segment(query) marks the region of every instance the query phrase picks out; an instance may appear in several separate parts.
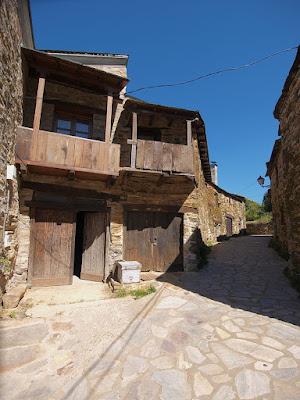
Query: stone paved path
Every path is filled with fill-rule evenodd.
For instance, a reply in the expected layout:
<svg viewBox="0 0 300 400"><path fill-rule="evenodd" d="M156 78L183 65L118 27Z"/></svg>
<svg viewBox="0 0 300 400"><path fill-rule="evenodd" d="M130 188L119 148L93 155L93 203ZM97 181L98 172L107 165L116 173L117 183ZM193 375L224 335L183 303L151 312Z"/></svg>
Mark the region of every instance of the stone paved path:
<svg viewBox="0 0 300 400"><path fill-rule="evenodd" d="M6 386L11 388L5 394L5 399L56 399L149 400L229 400L233 399L300 400L300 302L298 294L291 288L282 271L286 265L267 245L268 237L242 237L220 244L214 249L210 258L210 265L198 273L164 276L165 283L157 293L141 300L122 300L122 306L118 307L108 300L114 321L124 318L125 307L136 307L135 317L121 322L125 329L107 342L104 349L102 339L108 329L109 318L106 314L105 329L101 328L103 315L91 304L89 325L80 324L85 333L84 337L79 335L75 319L79 314L66 313L52 318L60 318L60 323L69 324L66 333L62 328L57 346L52 348L52 358L59 359L59 351L69 353L63 356L60 369L50 358L50 352L40 366L24 367L6 375ZM20 379L22 383L19 392L16 387ZM75 341L66 346L67 339ZM50 344L47 338L45 344Z"/></svg>

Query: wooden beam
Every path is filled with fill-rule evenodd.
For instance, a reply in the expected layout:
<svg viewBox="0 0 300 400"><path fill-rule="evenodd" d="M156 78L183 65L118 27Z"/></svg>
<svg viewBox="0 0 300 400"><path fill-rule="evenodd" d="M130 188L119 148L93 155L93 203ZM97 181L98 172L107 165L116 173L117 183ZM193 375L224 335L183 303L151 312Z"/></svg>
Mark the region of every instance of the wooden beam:
<svg viewBox="0 0 300 400"><path fill-rule="evenodd" d="M38 134L40 127L43 100L45 85L45 78L43 77L39 77L38 84L36 99L35 110L33 124L32 146L31 149L31 158L35 158L37 146L37 142Z"/></svg>
<svg viewBox="0 0 300 400"><path fill-rule="evenodd" d="M112 111L113 101L113 97L110 93L107 97L107 104L106 117L105 136L105 142L108 143L110 142L111 131L112 123Z"/></svg>
<svg viewBox="0 0 300 400"><path fill-rule="evenodd" d="M133 112L132 117L132 140L133 142L137 142L137 113ZM137 146L136 144L132 144L131 151L131 168L135 168L136 166L136 156Z"/></svg>
<svg viewBox="0 0 300 400"><path fill-rule="evenodd" d="M187 145L190 146L192 145L192 121L190 120L188 120L186 121L187 125Z"/></svg>
<svg viewBox="0 0 300 400"><path fill-rule="evenodd" d="M80 197L87 199L106 200L111 200L116 201L120 200L120 196L108 193L102 192L98 192L92 189L87 189L61 185L48 183L43 183L23 180L21 186L23 188L25 188L40 192L52 193L64 195L69 196L73 198Z"/></svg>

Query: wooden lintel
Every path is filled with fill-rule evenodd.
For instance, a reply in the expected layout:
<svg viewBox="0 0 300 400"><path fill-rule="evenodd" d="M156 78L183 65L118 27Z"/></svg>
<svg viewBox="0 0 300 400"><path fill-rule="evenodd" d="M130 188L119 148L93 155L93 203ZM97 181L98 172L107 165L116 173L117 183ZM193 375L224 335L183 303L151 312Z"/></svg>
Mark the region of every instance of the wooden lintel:
<svg viewBox="0 0 300 400"><path fill-rule="evenodd" d="M79 197L83 197L88 199L103 200L110 199L115 200L119 200L120 196L107 193L99 192L95 191L91 189L86 189L78 187L75 188L73 187L54 184L27 181L22 181L22 188L31 189L35 191L42 192L46 192L57 193L74 197L78 196Z"/></svg>
<svg viewBox="0 0 300 400"><path fill-rule="evenodd" d="M57 209L71 209L75 211L98 211L105 210L106 207L104 203L95 202L94 204L76 204L71 201L66 204L65 202L63 203L54 202L46 201L48 202L41 201L37 201L31 200L33 201L25 201L25 206L31 208L36 208Z"/></svg>

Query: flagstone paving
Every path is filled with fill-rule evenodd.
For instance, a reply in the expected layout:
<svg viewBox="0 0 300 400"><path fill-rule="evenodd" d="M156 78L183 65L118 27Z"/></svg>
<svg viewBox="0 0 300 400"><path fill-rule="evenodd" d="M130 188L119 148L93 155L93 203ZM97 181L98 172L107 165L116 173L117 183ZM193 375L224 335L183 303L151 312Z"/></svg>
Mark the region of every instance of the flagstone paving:
<svg viewBox="0 0 300 400"><path fill-rule="evenodd" d="M240 237L218 245L212 252L209 265L199 272L164 276L164 283L156 293L140 300L123 299L107 300L105 305L111 312L103 311L103 304L73 305L52 314L46 321L50 333L42 342L45 353L39 360L4 374L2 379L5 384L4 399L52 399L155 400L207 400L255 399L268 400L300 400L300 302L298 293L292 289L282 272L286 265L267 245L269 239L265 237ZM34 319L40 315L33 309L32 314ZM129 315L130 306L134 312Z"/></svg>

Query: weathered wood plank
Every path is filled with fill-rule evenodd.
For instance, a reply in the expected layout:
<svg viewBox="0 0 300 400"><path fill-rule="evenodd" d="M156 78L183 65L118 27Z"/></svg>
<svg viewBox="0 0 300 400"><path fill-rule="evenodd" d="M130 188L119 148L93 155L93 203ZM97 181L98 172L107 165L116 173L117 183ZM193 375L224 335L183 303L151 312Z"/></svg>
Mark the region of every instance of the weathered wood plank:
<svg viewBox="0 0 300 400"><path fill-rule="evenodd" d="M192 121L190 120L188 120L186 121L187 125L187 146L191 146L192 144Z"/></svg>
<svg viewBox="0 0 300 400"><path fill-rule="evenodd" d="M120 160L120 146L110 145L108 147L109 160L108 158L108 169L116 174L120 173L119 172L119 163L116 163L116 160Z"/></svg>
<svg viewBox="0 0 300 400"><path fill-rule="evenodd" d="M144 152L145 150L144 157L144 169L146 169L153 170L154 156L154 143L155 142L146 140L145 142L144 140Z"/></svg>
<svg viewBox="0 0 300 400"><path fill-rule="evenodd" d="M81 273L81 279L86 279L100 281L104 278L105 260L105 245L106 223L106 218L105 213L98 212L100 213L86 213L84 217L84 230L83 249Z"/></svg>
<svg viewBox="0 0 300 400"><path fill-rule="evenodd" d="M158 141L154 141L153 144L153 169L159 171L163 169L163 162L162 158L163 150L163 143Z"/></svg>
<svg viewBox="0 0 300 400"><path fill-rule="evenodd" d="M31 280L33 285L49 285L50 283L55 285L70 284L72 280L72 274L73 270L72 257L73 243L74 219L75 215L73 211L68 210L36 209L33 235L34 239L31 244L32 248L32 275Z"/></svg>
<svg viewBox="0 0 300 400"><path fill-rule="evenodd" d="M141 169L145 168L144 167L144 161L145 147L144 145L145 141L143 140L138 140L137 147L137 153L136 164L136 168Z"/></svg>
<svg viewBox="0 0 300 400"><path fill-rule="evenodd" d="M137 113L133 113L132 116L132 139L133 141L137 141ZM137 146L136 144L132 144L131 153L131 168L135 168L136 166L136 158Z"/></svg>
<svg viewBox="0 0 300 400"><path fill-rule="evenodd" d="M31 156L35 156L36 155L37 147L37 140L40 127L43 100L45 85L45 78L43 77L39 77L38 84L36 99L35 110L34 114L33 127L32 143L31 152Z"/></svg>
<svg viewBox="0 0 300 400"><path fill-rule="evenodd" d="M168 171L168 172L172 171L172 156L173 158L172 149L172 144L167 143L163 143L162 158L163 168L162 166L163 171Z"/></svg>
<svg viewBox="0 0 300 400"><path fill-rule="evenodd" d="M108 95L107 98L107 107L106 116L105 135L105 142L108 143L110 142L111 129L112 125L112 111L113 101L113 97L112 95Z"/></svg>

